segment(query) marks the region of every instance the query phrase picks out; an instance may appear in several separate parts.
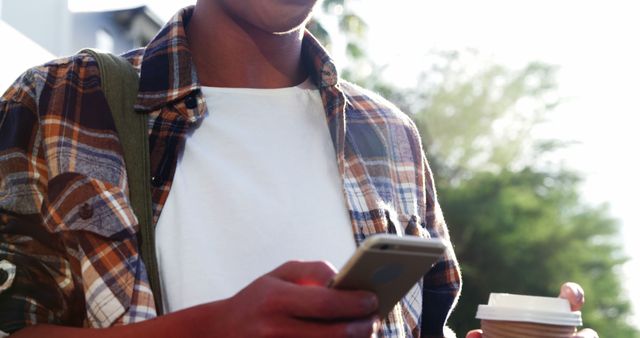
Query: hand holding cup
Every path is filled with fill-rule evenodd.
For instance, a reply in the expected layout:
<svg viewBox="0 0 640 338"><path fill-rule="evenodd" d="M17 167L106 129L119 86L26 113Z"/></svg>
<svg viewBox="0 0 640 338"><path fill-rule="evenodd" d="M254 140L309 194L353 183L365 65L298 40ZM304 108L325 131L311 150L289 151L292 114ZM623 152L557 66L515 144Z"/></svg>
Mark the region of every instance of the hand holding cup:
<svg viewBox="0 0 640 338"><path fill-rule="evenodd" d="M466 337L474 338L530 337L598 338L598 334L589 328L576 332L575 327L582 324L580 310L585 301L584 292L577 283L564 283L561 288L559 299L552 298L501 294L492 294L488 305L480 305L478 311L478 318L482 319L482 330L474 330L469 332Z"/></svg>

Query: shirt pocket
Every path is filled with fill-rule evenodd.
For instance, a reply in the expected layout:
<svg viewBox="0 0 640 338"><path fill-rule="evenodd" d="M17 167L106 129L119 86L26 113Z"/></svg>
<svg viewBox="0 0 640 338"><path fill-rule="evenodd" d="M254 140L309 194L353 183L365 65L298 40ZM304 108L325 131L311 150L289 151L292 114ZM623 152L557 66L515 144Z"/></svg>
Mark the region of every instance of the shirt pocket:
<svg viewBox="0 0 640 338"><path fill-rule="evenodd" d="M136 234L138 229L138 221L130 205L126 192L118 186L78 173L66 172L56 176L48 182L47 198L43 206L44 222L50 232L79 231L87 231L106 238L126 238Z"/></svg>
<svg viewBox="0 0 640 338"><path fill-rule="evenodd" d="M121 320L130 309L134 295L134 287L137 277L144 273L144 268L137 251L137 219L132 210L125 190L112 184L80 173L66 172L56 176L49 181L46 198L43 208L44 225L53 233L65 233L64 237L71 240L68 244L73 248L74 254L79 260L81 278L86 306L86 319L89 327L100 328L108 327Z"/></svg>

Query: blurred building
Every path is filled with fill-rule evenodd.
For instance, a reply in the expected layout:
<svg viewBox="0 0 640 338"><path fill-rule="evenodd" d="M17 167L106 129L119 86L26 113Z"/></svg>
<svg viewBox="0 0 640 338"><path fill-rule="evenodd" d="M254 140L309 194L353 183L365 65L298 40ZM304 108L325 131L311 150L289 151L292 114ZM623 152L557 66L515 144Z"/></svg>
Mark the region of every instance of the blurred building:
<svg viewBox="0 0 640 338"><path fill-rule="evenodd" d="M83 48L92 47L116 53L121 53L147 44L162 26L163 22L145 6L108 11L76 12L69 10L68 0L0 0L0 44L2 52L0 56L0 95L27 68L40 64L59 56L71 55Z"/></svg>
<svg viewBox="0 0 640 338"><path fill-rule="evenodd" d="M74 54L79 50L86 47L94 47L116 53L121 53L147 44L162 26L163 22L145 6L108 11L92 12L73 12L69 10L68 0L0 0L0 19L54 55L59 56Z"/></svg>
<svg viewBox="0 0 640 338"><path fill-rule="evenodd" d="M3 47L0 56L0 96L8 87L22 72L31 67L45 62L54 58L54 55L11 26L0 20L0 43Z"/></svg>

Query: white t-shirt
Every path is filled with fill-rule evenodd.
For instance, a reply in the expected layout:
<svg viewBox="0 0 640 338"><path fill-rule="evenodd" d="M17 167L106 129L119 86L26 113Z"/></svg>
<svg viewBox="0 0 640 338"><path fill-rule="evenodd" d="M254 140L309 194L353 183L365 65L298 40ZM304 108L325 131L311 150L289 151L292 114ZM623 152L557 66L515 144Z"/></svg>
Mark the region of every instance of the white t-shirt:
<svg viewBox="0 0 640 338"><path fill-rule="evenodd" d="M306 83L296 87L273 89L222 88L202 87L209 112L201 125L187 138L184 152L178 162L172 187L156 228L156 246L165 310L171 312L206 302L230 297L255 279L291 259L326 260L340 268L356 248L336 160L336 156L327 126L324 109L318 90Z"/></svg>

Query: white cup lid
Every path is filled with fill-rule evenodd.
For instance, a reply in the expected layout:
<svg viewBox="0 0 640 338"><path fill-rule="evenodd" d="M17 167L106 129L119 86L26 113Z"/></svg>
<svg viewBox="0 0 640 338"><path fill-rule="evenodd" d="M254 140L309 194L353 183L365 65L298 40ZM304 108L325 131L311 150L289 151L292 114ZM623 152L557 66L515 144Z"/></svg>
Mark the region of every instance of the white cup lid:
<svg viewBox="0 0 640 338"><path fill-rule="evenodd" d="M581 311L571 311L569 302L565 299L550 297L544 297L496 293L491 293L490 297L487 305L479 305L477 311L476 318L487 320L516 321L565 326L581 326L582 322Z"/></svg>

